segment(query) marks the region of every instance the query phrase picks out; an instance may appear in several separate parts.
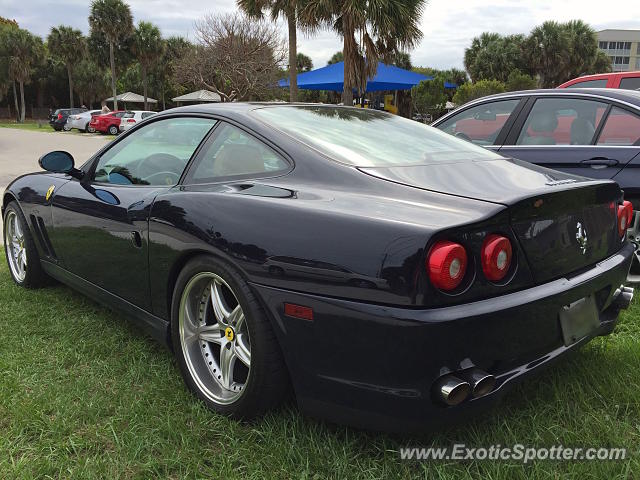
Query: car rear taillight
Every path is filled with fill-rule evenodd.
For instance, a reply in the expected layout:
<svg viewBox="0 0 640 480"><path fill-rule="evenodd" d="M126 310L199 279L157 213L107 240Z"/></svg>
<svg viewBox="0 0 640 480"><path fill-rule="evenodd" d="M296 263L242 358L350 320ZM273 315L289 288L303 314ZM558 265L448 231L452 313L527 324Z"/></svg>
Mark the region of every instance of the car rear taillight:
<svg viewBox="0 0 640 480"><path fill-rule="evenodd" d="M506 237L495 234L491 234L486 237L482 247L481 258L482 267L485 277L492 282L498 282L505 278L510 268L512 256L512 248L510 240Z"/></svg>
<svg viewBox="0 0 640 480"><path fill-rule="evenodd" d="M63 118L63 116L60 112L57 116L57 117L58 120L62 120Z"/></svg>
<svg viewBox="0 0 640 480"><path fill-rule="evenodd" d="M127 123L134 123L137 121L134 119L127 119Z"/></svg>
<svg viewBox="0 0 640 480"><path fill-rule="evenodd" d="M624 236L626 230L631 226L633 215L633 209L632 205L630 201L624 201L623 204L618 206L617 222L618 230L620 237Z"/></svg>
<svg viewBox="0 0 640 480"><path fill-rule="evenodd" d="M430 281L437 288L444 291L450 291L456 289L462 282L464 278L467 266L467 255L463 245L449 241L439 241L431 248L426 262L426 266Z"/></svg>

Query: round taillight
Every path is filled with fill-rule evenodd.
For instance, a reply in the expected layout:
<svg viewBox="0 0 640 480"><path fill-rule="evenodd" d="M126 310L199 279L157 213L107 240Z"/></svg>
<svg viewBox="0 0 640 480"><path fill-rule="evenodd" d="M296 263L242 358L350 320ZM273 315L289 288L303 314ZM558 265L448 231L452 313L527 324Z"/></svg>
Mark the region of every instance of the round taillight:
<svg viewBox="0 0 640 480"><path fill-rule="evenodd" d="M619 205L618 210L618 217L617 222L619 235L623 237L627 229L631 226L633 214L633 208L631 202L625 200L622 205Z"/></svg>
<svg viewBox="0 0 640 480"><path fill-rule="evenodd" d="M490 234L483 243L481 259L483 272L487 279L494 282L500 281L505 278L510 268L512 256L512 248L510 240L503 236L495 234Z"/></svg>
<svg viewBox="0 0 640 480"><path fill-rule="evenodd" d="M459 286L464 278L467 266L467 255L463 245L449 241L439 241L430 250L427 260L427 269L431 283L437 288L444 291L449 291L453 290Z"/></svg>

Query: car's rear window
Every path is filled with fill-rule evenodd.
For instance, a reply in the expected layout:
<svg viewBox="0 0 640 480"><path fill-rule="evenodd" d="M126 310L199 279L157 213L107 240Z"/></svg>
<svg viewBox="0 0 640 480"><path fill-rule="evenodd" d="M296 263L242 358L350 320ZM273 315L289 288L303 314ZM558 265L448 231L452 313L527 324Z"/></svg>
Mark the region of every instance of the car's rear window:
<svg viewBox="0 0 640 480"><path fill-rule="evenodd" d="M361 167L384 167L501 159L499 155L420 123L397 116L374 110L324 106L276 106L259 108L252 112L255 116L278 130L282 131L340 162Z"/></svg>
<svg viewBox="0 0 640 480"><path fill-rule="evenodd" d="M123 118L133 118L135 115L135 113L133 112L126 112L123 116Z"/></svg>

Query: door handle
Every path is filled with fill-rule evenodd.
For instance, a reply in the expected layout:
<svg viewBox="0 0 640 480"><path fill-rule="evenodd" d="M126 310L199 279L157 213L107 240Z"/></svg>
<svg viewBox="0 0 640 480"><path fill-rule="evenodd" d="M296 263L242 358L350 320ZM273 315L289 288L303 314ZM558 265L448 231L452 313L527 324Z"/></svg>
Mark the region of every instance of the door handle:
<svg viewBox="0 0 640 480"><path fill-rule="evenodd" d="M131 234L131 240L135 248L142 248L142 239L140 233L136 231L132 231Z"/></svg>
<svg viewBox="0 0 640 480"><path fill-rule="evenodd" d="M618 165L619 162L615 159L611 159L606 157L593 157L593 158L579 162L583 165L588 165L595 169L609 167Z"/></svg>

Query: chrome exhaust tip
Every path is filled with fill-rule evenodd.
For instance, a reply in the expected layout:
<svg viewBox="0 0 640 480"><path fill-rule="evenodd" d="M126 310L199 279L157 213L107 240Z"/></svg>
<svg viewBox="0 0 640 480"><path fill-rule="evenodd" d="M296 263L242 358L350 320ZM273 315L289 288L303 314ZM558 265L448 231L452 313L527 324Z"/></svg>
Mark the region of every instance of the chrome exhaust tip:
<svg viewBox="0 0 640 480"><path fill-rule="evenodd" d="M434 387L436 394L441 401L447 405L452 406L458 405L467 399L471 393L471 385L466 381L452 375L446 375L437 381Z"/></svg>
<svg viewBox="0 0 640 480"><path fill-rule="evenodd" d="M614 302L617 307L621 309L627 309L633 299L634 293L634 289L630 287L622 286L617 289L615 293Z"/></svg>
<svg viewBox="0 0 640 480"><path fill-rule="evenodd" d="M463 377L471 386L473 398L481 397L492 391L495 386L496 380L494 376L479 369L474 368L464 373Z"/></svg>

